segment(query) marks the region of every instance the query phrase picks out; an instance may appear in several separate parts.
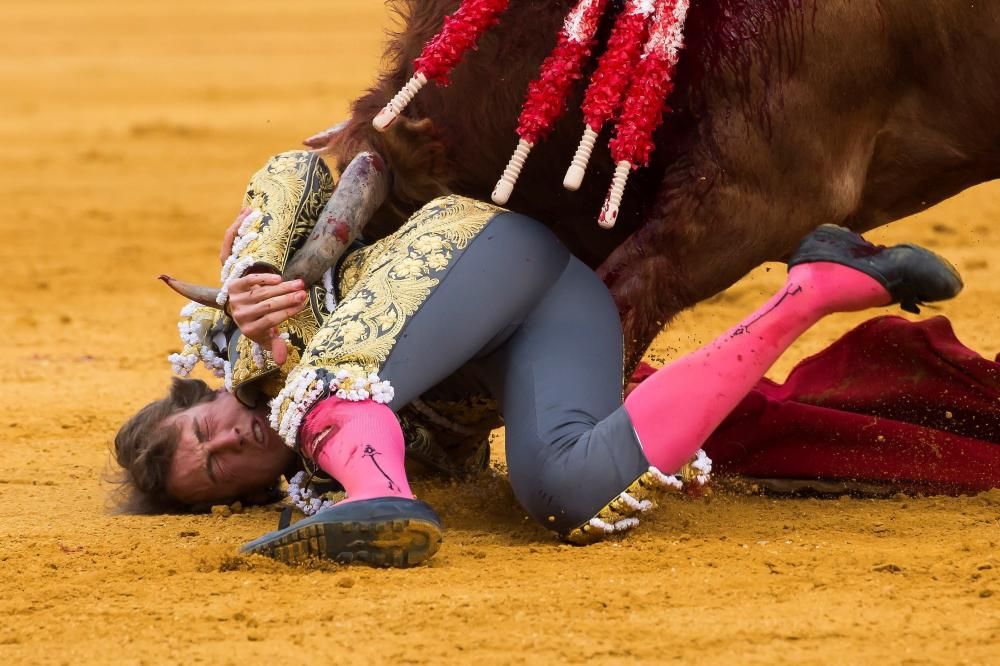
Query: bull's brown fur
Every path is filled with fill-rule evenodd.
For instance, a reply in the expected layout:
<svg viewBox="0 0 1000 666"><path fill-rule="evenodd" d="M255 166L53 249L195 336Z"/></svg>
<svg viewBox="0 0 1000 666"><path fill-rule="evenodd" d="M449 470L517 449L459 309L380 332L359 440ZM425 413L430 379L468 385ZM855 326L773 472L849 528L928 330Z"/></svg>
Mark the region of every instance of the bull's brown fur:
<svg viewBox="0 0 1000 666"><path fill-rule="evenodd" d="M611 159L604 148L597 151L581 191L572 195L561 188L560 181L580 134L579 92L550 139L534 150L509 206L548 223L576 254L600 272L619 304L633 361L674 313L724 288L762 261L782 258L808 230L828 221L865 230L920 210L972 185L1000 176L1000 68L994 56L1000 41L999 3L916 3L911 0L693 0L678 91L671 100L676 109L658 135L654 165L633 177L618 226L611 232L600 231L594 222L611 175ZM570 0L513 0L502 22L455 71L450 87L427 86L387 135L374 133L369 121L412 73L411 62L459 0L394 0L403 28L389 39L385 74L354 104L352 120L331 149L344 162L360 149L374 148L385 156L395 174L392 201L372 227L378 235L396 227L408 210L447 189L486 199L516 143L514 127L527 85L553 44Z"/></svg>

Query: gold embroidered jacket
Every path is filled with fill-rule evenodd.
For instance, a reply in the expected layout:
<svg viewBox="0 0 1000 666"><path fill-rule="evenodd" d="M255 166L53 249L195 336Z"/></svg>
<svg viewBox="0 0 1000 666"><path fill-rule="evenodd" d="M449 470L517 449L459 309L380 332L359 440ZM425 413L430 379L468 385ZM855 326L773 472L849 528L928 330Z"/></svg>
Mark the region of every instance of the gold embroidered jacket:
<svg viewBox="0 0 1000 666"><path fill-rule="evenodd" d="M339 367L354 367L366 372L377 372L388 356L403 325L426 298L456 251L462 250L500 209L474 200L452 196L433 201L418 212L398 232L371 245L352 248L323 282L308 288L308 307L277 328L289 341L289 359L279 369L268 350L242 336L231 320L218 310L192 304L182 311L181 331L189 367L197 358L226 379L226 387L248 406L276 398L273 415L279 420L288 406L281 390L303 372L336 372ZM241 231L234 245L232 262L243 270L268 270L279 273L311 232L335 186L329 170L319 157L301 150L274 156L250 181L243 204L263 214ZM494 403L479 394L465 392L459 379L422 397L399 412L409 455L435 470L452 474L483 467L488 461L488 432L499 424Z"/></svg>

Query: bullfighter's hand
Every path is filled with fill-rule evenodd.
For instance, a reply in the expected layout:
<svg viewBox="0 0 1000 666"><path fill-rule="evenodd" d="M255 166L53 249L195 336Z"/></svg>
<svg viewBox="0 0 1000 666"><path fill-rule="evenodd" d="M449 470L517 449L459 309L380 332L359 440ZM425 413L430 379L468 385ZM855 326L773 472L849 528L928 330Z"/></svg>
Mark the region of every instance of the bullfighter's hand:
<svg viewBox="0 0 1000 666"><path fill-rule="evenodd" d="M276 326L304 309L309 299L302 280L282 281L281 276L269 273L252 273L232 281L229 290L229 312L242 333L265 349L269 348L276 363L280 366L287 360L287 348L285 340L279 337Z"/></svg>
<svg viewBox="0 0 1000 666"><path fill-rule="evenodd" d="M240 211L236 219L227 229L224 234L220 255L220 264L224 264L231 254L234 241L240 226L246 218L253 210L248 207L243 207Z"/></svg>

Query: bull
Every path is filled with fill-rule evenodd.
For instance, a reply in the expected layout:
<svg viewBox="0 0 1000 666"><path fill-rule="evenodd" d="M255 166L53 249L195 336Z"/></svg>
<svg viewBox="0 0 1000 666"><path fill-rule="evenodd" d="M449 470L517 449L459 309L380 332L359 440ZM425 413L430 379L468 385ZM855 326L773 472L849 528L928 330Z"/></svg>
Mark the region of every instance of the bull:
<svg viewBox="0 0 1000 666"><path fill-rule="evenodd" d="M548 140L535 148L508 206L547 223L577 256L597 270L616 300L624 325L628 366L635 363L661 328L678 312L724 289L763 262L783 259L806 232L828 222L863 232L924 209L971 186L1000 176L1000 60L1000 2L930 2L907 0L692 0L670 113L655 137L657 148L651 165L631 178L616 228L604 231L594 223L614 167L603 135L580 191L568 192L560 184L582 130L579 90ZM394 231L416 207L448 191L487 200L516 143L515 124L528 84L553 45L572 0L513 0L500 23L454 71L449 86L428 85L384 134L373 129L371 120L413 75L412 62L459 0L389 0L402 28L388 38L385 72L353 104L349 120L306 141L309 146L326 152L341 169L356 170L359 154L384 159L387 171L371 170L371 188L354 178L337 189L342 198L380 191L365 233L376 238ZM616 0L597 36L603 41L622 2Z"/></svg>

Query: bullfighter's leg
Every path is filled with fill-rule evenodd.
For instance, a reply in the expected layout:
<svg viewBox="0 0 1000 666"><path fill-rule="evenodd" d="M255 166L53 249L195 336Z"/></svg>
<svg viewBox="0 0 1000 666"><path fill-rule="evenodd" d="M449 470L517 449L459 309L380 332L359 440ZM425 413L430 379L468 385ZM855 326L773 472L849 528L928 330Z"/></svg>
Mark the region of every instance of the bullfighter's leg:
<svg viewBox="0 0 1000 666"><path fill-rule="evenodd" d="M400 566L414 565L432 556L441 543L440 521L429 506L414 499L405 475L403 436L395 412L475 358L502 344L518 327L569 261L569 253L542 224L462 197L448 197L431 203L395 234L346 258L338 279L345 288L336 310L324 321L271 407L277 431L346 488L348 500L244 546L243 550L292 561L310 556Z"/></svg>
<svg viewBox="0 0 1000 666"><path fill-rule="evenodd" d="M826 224L805 239L789 263L790 269L784 286L754 313L710 344L666 366L637 387L624 402L651 464L669 471L681 466L705 441L783 353L801 334L827 314L862 310L900 301L905 309L915 311L918 302L940 300L954 296L962 287L958 274L945 261L923 249L908 245L887 249L877 248L846 229ZM692 418L692 405L698 405L696 416Z"/></svg>
<svg viewBox="0 0 1000 666"><path fill-rule="evenodd" d="M542 225L516 214L501 213L477 234L414 313L400 332L378 373L381 380L391 384L394 396L387 405L366 400L353 402L332 395L316 403L305 418L297 440L304 454L345 486L348 503L386 497L413 498L404 470L404 440L395 412L478 356L500 345L518 327L570 259L568 251ZM341 329L351 325L347 322L338 322ZM408 251L402 254L408 261L412 254Z"/></svg>
<svg viewBox="0 0 1000 666"><path fill-rule="evenodd" d="M478 362L484 378L499 401L505 424L505 453L511 485L520 504L535 521L577 543L595 540L573 532L600 514L608 525L622 528L638 522L629 515L611 516L603 508L626 492L637 502L645 502L660 486L660 478L650 473L650 466L622 404L623 382L623 344L619 314L605 286L589 268L573 258L527 319L504 345Z"/></svg>
<svg viewBox="0 0 1000 666"><path fill-rule="evenodd" d="M493 355L483 360L498 382L493 393L503 396L508 469L516 496L533 518L573 542L586 543L637 524L636 515L650 506L647 500L662 486L677 480L664 476L678 471L795 338L825 315L900 302L911 309L919 302L954 297L962 284L949 264L926 251L907 245L881 251L844 228L824 227L810 235L793 257L787 284L759 310L713 343L651 376L620 405L620 331L613 302L595 275L574 260L513 337Z"/></svg>

